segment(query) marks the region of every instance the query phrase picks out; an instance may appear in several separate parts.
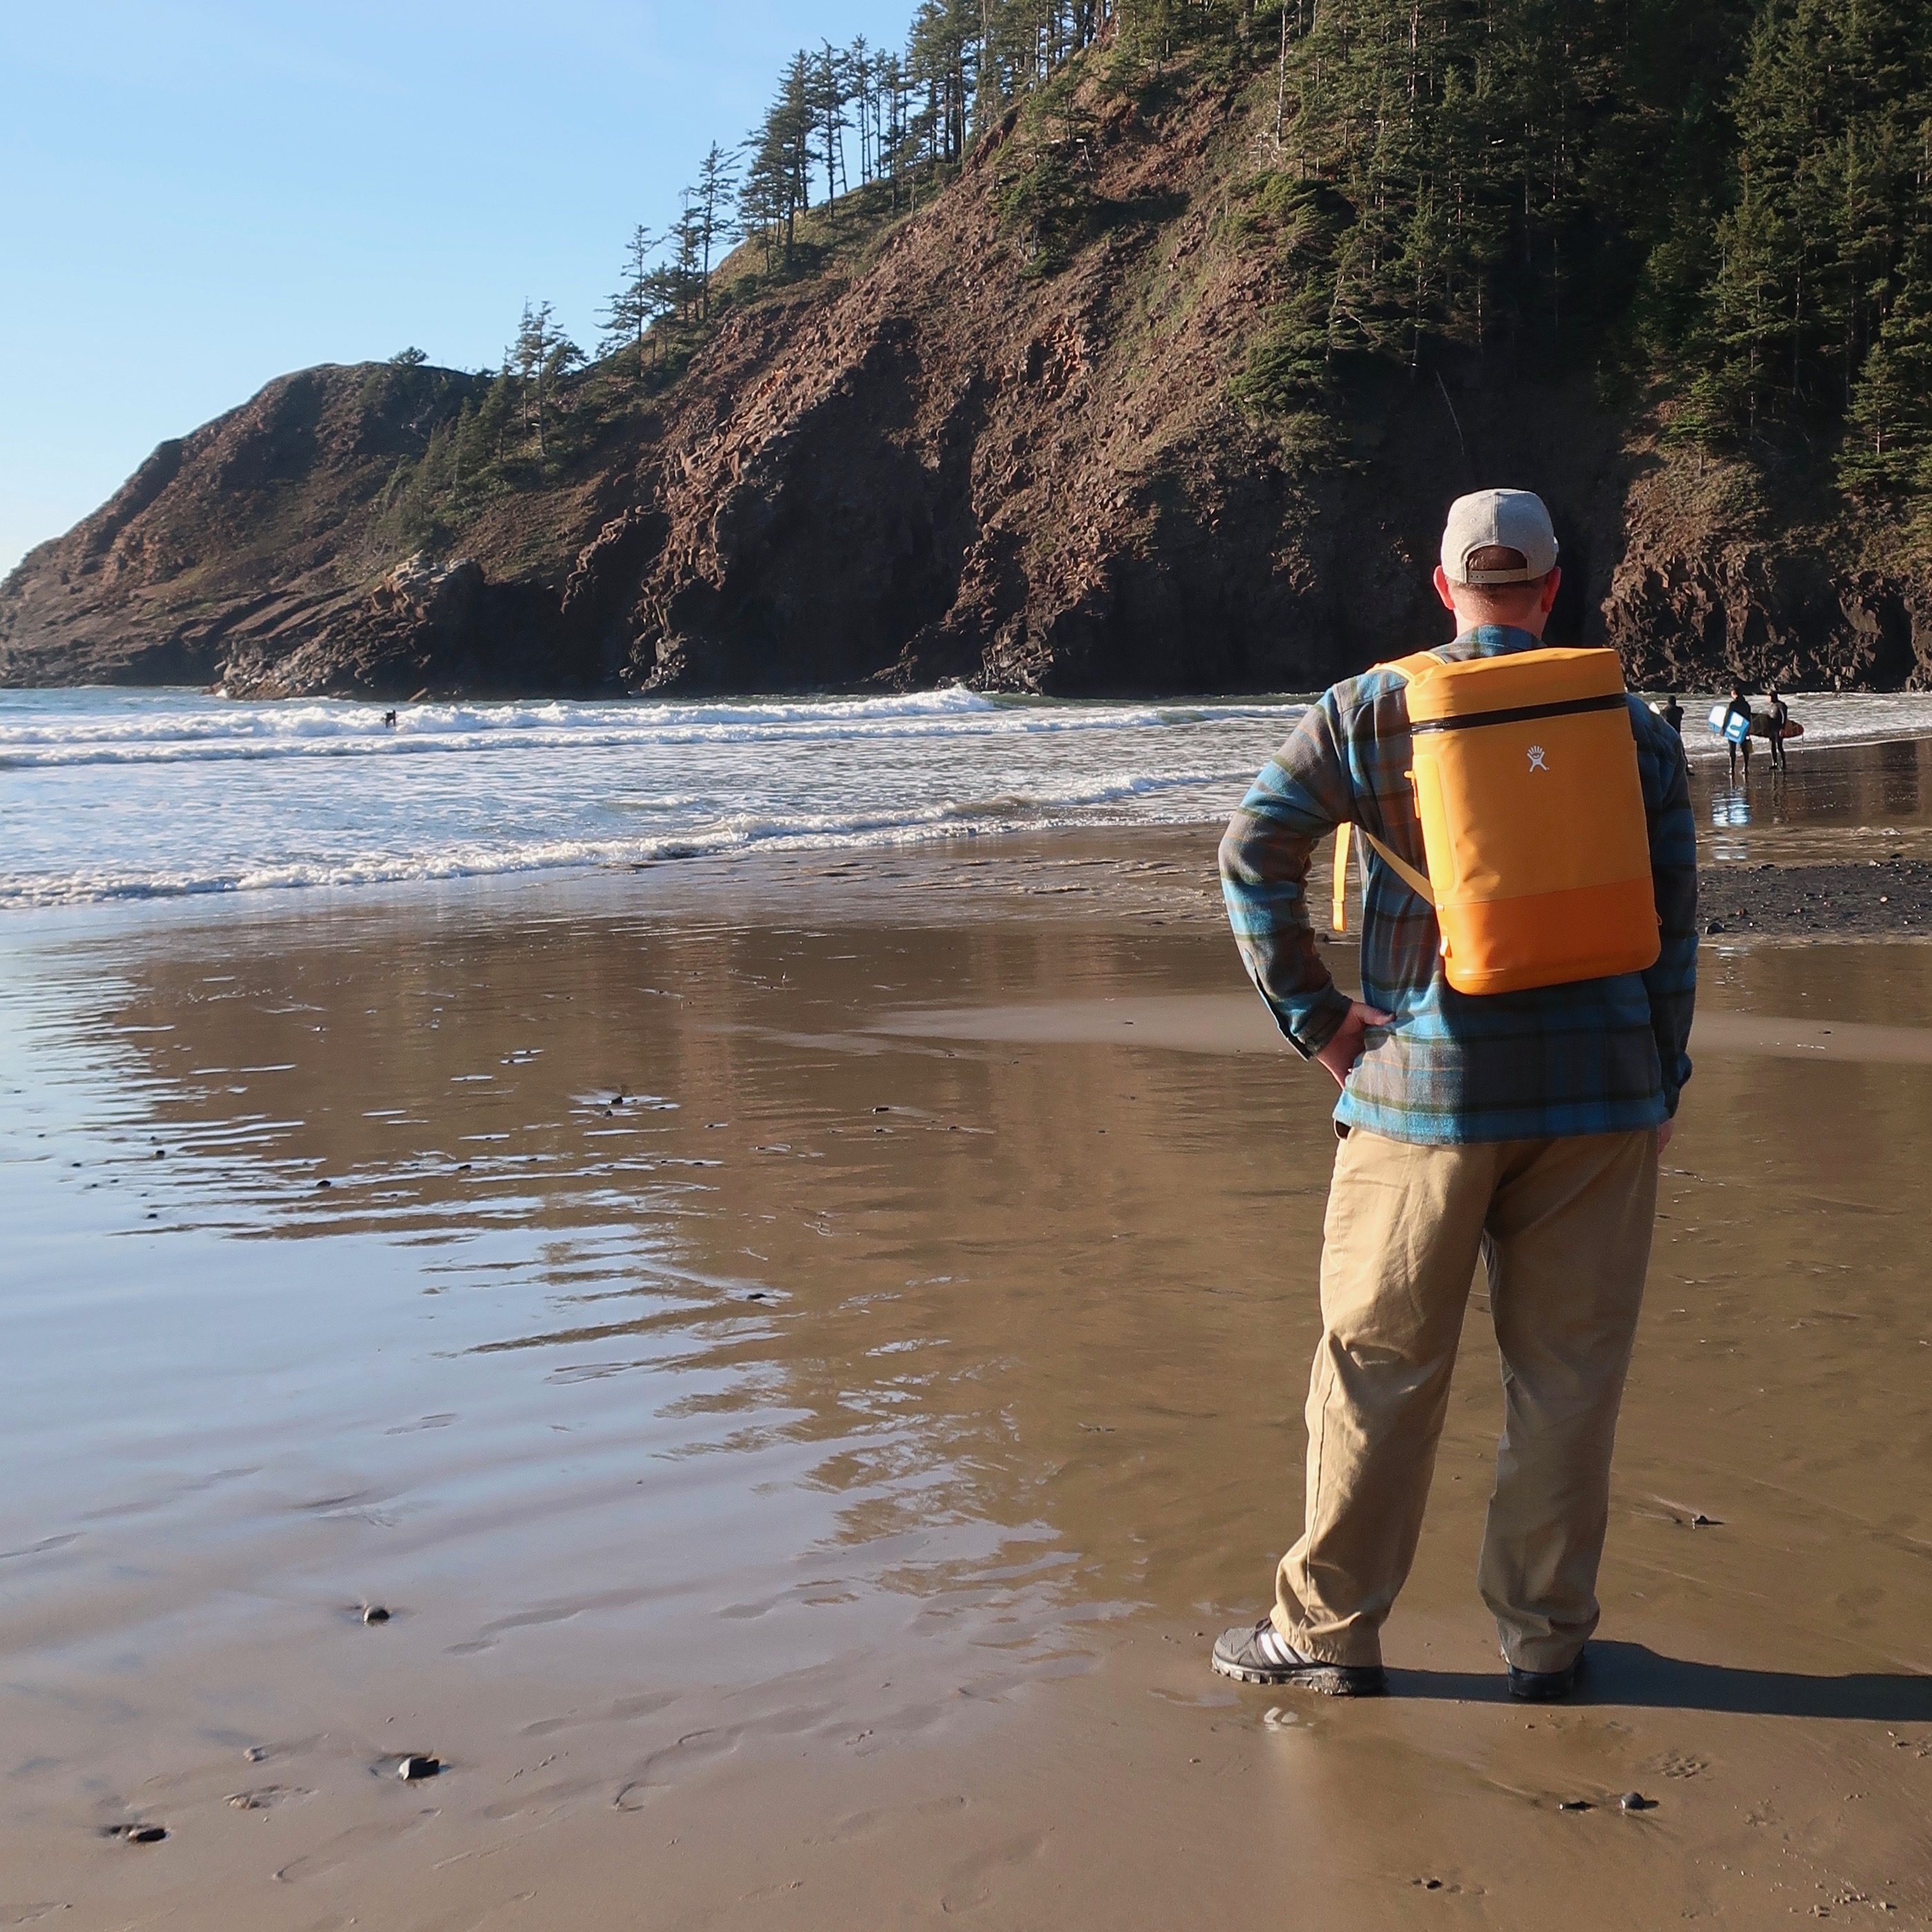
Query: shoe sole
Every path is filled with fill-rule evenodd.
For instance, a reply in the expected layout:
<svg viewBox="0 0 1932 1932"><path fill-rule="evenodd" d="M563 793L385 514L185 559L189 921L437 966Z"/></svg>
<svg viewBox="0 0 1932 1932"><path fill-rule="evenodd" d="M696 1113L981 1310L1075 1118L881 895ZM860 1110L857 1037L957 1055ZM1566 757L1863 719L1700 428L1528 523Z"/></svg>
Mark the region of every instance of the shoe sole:
<svg viewBox="0 0 1932 1932"><path fill-rule="evenodd" d="M1274 1671L1242 1666L1213 1657L1210 1666L1217 1673L1241 1682L1274 1688L1301 1688L1331 1697L1385 1695L1388 1688L1385 1672L1380 1668L1316 1665L1293 1670Z"/></svg>

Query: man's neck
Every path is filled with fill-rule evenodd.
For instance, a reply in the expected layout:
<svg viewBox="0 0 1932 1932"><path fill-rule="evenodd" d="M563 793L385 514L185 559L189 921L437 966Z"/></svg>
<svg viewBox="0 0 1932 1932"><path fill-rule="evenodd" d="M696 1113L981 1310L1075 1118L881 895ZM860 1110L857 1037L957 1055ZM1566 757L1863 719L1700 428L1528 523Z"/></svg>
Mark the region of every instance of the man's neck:
<svg viewBox="0 0 1932 1932"><path fill-rule="evenodd" d="M1467 644L1476 655L1485 656L1510 653L1541 646L1540 630L1532 630L1521 625L1486 623L1462 625L1454 642L1459 645Z"/></svg>

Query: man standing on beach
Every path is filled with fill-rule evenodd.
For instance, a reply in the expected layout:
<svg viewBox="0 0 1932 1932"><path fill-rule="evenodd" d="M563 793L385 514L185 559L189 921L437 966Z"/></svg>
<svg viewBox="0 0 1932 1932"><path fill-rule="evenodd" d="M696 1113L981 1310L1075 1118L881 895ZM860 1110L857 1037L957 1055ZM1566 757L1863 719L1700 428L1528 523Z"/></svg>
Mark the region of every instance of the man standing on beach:
<svg viewBox="0 0 1932 1932"><path fill-rule="evenodd" d="M1413 794L1406 680L1375 669L1334 686L1311 708L1243 800L1220 847L1223 891L1245 965L1291 1045L1326 1068L1342 1089L1320 1281L1324 1330L1310 1378L1304 1534L1279 1565L1271 1615L1225 1633L1213 1648L1214 1668L1243 1681L1355 1694L1384 1688L1379 1632L1413 1561L1474 1268L1485 1258L1504 1383L1505 1420L1478 1572L1516 1696L1544 1700L1566 1695L1599 1613L1594 1585L1606 1533L1613 1433L1641 1303L1654 1219L1658 1163L1687 1079L1695 967L1696 843L1684 751L1677 735L1636 699L1628 700L1648 826L1662 953L1648 971L1509 994L1460 994L1443 976L1434 909L1379 861L1365 887L1360 1001L1337 989L1313 941L1305 888L1315 843L1342 823L1358 824L1420 871L1426 862ZM1538 647L1559 584L1556 540L1542 500L1526 491L1492 490L1459 499L1450 511L1434 584L1458 631L1440 655L1458 661Z"/></svg>
<svg viewBox="0 0 1932 1932"><path fill-rule="evenodd" d="M1784 742L1785 732L1790 722L1789 708L1782 700L1778 687L1774 684L1768 688L1767 712L1772 769L1783 770L1786 764Z"/></svg>
<svg viewBox="0 0 1932 1932"><path fill-rule="evenodd" d="M1730 779L1733 784L1737 781L1739 754L1742 749L1745 779L1749 782L1751 751L1752 712L1741 684L1735 683L1722 720L1726 748ZM1732 736L1730 729L1733 718L1742 718L1746 728L1741 736Z"/></svg>

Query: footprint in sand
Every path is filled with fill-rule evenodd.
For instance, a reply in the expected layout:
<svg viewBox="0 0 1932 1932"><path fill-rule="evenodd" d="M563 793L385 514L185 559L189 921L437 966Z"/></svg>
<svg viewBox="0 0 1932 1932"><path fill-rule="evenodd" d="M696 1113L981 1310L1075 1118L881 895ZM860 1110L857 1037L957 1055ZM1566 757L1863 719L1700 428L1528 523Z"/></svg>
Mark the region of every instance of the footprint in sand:
<svg viewBox="0 0 1932 1932"><path fill-rule="evenodd" d="M303 1788L272 1784L231 1793L226 1801L231 1808L241 1810L263 1810L314 1795L310 1790Z"/></svg>
<svg viewBox="0 0 1932 1932"><path fill-rule="evenodd" d="M297 1883L314 1879L334 1870L366 1850L394 1842L420 1828L434 1811L406 1819L360 1825L344 1832L322 1846L276 1870L272 1876L279 1883Z"/></svg>
<svg viewBox="0 0 1932 1932"><path fill-rule="evenodd" d="M646 1759L637 1774L620 1785L612 1801L615 1809L632 1812L644 1809L652 1791L664 1788L697 1768L735 1752L741 1737L739 1730L705 1730L689 1733Z"/></svg>

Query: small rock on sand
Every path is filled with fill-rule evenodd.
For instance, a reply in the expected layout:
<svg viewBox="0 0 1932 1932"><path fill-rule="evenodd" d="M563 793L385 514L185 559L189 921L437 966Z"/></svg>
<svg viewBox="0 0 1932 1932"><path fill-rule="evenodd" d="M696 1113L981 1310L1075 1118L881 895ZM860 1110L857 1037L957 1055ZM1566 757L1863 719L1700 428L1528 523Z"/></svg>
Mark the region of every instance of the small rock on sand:
<svg viewBox="0 0 1932 1932"><path fill-rule="evenodd" d="M405 1781L416 1781L435 1776L442 1769L441 1761L433 1755L412 1754L401 1759L397 1767L397 1774Z"/></svg>
<svg viewBox="0 0 1932 1932"><path fill-rule="evenodd" d="M391 1613L386 1606L378 1604L364 1606L362 1612L362 1619L365 1625L380 1624L389 1620Z"/></svg>
<svg viewBox="0 0 1932 1932"><path fill-rule="evenodd" d="M1619 1802L1622 1809L1627 1813L1640 1812L1655 1808L1657 1802L1638 1792L1632 1791L1623 1794Z"/></svg>

